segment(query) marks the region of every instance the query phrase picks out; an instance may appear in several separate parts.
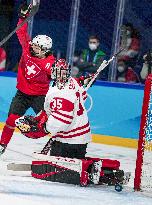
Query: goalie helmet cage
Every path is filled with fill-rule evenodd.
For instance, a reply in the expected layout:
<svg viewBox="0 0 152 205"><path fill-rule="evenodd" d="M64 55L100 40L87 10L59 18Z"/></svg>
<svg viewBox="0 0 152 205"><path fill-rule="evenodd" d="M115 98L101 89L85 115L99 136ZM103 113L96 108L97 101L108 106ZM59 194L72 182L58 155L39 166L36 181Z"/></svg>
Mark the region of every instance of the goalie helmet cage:
<svg viewBox="0 0 152 205"><path fill-rule="evenodd" d="M145 84L144 93L144 97L143 102L141 119L140 126L139 136L137 154L136 165L134 183L134 190L137 191L141 191L149 193L152 195L152 74L150 74L147 78Z"/></svg>

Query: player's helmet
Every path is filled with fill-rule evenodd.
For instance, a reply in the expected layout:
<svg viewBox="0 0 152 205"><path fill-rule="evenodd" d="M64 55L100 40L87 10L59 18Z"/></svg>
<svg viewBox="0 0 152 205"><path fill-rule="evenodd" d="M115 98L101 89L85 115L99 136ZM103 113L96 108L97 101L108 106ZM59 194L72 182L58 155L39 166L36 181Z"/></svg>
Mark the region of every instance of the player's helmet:
<svg viewBox="0 0 152 205"><path fill-rule="evenodd" d="M59 89L62 89L64 87L70 76L70 69L71 71L69 64L64 60L66 59L59 59L57 60L56 60L52 67L52 72L51 77L54 81L54 85L55 83Z"/></svg>
<svg viewBox="0 0 152 205"><path fill-rule="evenodd" d="M49 37L45 35L38 35L32 39L32 44L34 44L38 46L44 51L47 53L48 51L49 53L52 47L52 39Z"/></svg>

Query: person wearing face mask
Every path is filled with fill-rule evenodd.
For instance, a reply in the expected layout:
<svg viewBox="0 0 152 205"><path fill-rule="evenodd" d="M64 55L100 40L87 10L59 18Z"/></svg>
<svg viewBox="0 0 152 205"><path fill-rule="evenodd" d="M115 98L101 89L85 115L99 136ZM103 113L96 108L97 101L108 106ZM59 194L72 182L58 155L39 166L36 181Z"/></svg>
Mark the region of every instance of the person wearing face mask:
<svg viewBox="0 0 152 205"><path fill-rule="evenodd" d="M152 73L152 49L150 49L143 55L142 60L142 68L140 72L140 75L142 83L145 83L145 81L148 75Z"/></svg>
<svg viewBox="0 0 152 205"><path fill-rule="evenodd" d="M100 46L100 41L98 37L99 36L91 36L90 35L88 44L89 48L88 49L84 49L81 54L79 60L77 64L77 66L79 69L79 76L83 75L94 74L96 72L100 65L103 61L105 57L105 53L101 50L100 51L99 44ZM103 71L99 77L97 78L99 79L103 77L104 78Z"/></svg>
<svg viewBox="0 0 152 205"><path fill-rule="evenodd" d="M18 66L17 87L16 85L17 90L16 95L13 97L8 114L8 119L7 117L6 123L3 129L0 141L0 155L3 154L8 144L12 137L13 133L15 129L15 120L24 115L28 108L32 108L36 114L40 112L43 108L46 94L49 88L50 81L51 79L52 65L55 61L54 55L53 57L51 50L52 44L52 39L45 35L38 35L31 40L27 32L28 28L28 23L26 23L16 32L19 41L22 47L22 55ZM26 4L21 6L19 16L19 20L18 24L21 24L28 15L30 11L30 6Z"/></svg>
<svg viewBox="0 0 152 205"><path fill-rule="evenodd" d="M121 37L120 48L121 48L125 49L118 55L117 74L117 81L122 82L129 82L130 77L127 76L132 76L132 80L130 81L137 82L138 80L136 74L133 69L135 65L136 59L137 59L140 47L140 39L139 34L132 24L128 23L124 25L123 25L121 29Z"/></svg>

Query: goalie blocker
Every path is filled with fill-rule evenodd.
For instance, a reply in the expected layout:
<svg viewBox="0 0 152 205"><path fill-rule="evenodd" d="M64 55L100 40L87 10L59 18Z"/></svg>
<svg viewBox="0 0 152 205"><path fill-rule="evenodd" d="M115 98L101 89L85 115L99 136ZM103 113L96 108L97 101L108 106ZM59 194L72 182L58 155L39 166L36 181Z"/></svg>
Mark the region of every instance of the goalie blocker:
<svg viewBox="0 0 152 205"><path fill-rule="evenodd" d="M35 156L34 157L38 159L37 161L33 161L31 166L32 172L32 177L44 180L63 183L73 184L77 185L86 186L89 184L102 184L113 185L117 191L121 191L122 189L122 185L129 181L129 174L128 177L124 176L124 171L119 169L120 165L120 162L116 160L105 159L95 158L77 159L75 158L68 158L53 156L49 156L41 154L35 154Z"/></svg>

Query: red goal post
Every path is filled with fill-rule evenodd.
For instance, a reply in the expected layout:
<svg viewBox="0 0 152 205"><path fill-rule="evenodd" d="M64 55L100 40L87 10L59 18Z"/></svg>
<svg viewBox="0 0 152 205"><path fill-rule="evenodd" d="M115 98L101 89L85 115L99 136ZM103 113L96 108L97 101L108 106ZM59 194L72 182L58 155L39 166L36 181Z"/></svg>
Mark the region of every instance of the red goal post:
<svg viewBox="0 0 152 205"><path fill-rule="evenodd" d="M140 126L139 136L137 154L134 183L134 190L139 191L143 191L152 192L152 74L150 74L147 78L145 84L144 93L144 97L143 102L141 119Z"/></svg>

